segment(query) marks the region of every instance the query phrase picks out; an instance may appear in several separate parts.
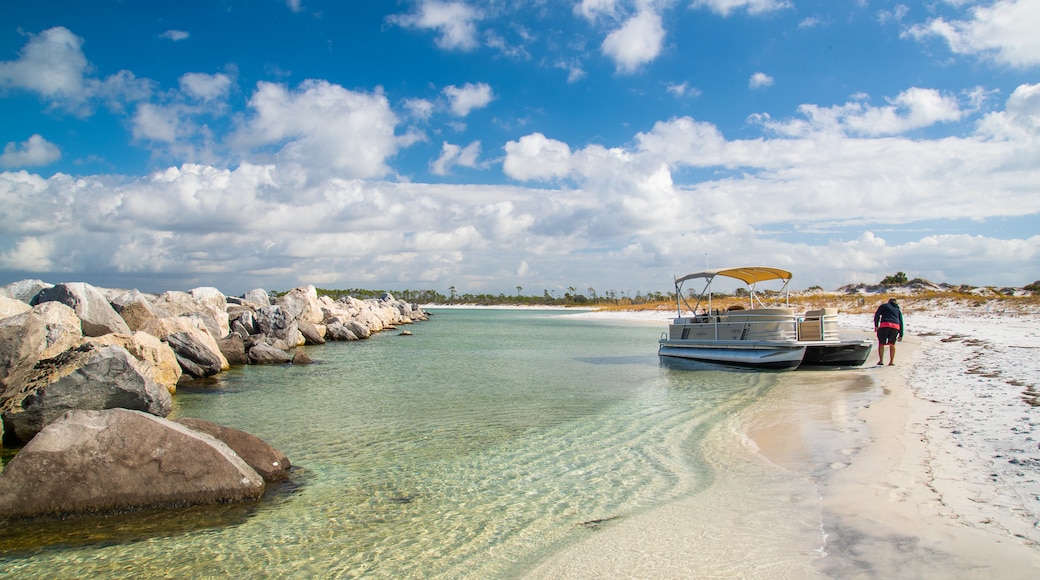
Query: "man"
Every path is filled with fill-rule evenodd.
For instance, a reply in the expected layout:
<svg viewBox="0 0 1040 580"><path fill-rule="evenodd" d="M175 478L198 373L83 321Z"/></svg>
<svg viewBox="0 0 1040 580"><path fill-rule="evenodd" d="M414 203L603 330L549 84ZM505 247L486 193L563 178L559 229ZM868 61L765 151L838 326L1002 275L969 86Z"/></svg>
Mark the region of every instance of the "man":
<svg viewBox="0 0 1040 580"><path fill-rule="evenodd" d="M874 317L874 326L878 339L878 352L879 358L878 365L884 365L884 347L888 345L889 355L889 366L894 365L894 358L896 350L896 342L903 340L904 325L902 313L896 299L891 297L887 303L883 303L876 311Z"/></svg>

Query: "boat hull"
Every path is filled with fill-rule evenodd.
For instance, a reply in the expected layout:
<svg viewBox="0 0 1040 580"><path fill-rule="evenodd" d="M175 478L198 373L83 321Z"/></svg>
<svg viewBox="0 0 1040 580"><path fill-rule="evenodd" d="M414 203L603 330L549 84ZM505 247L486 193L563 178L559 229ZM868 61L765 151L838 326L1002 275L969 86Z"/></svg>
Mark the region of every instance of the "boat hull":
<svg viewBox="0 0 1040 580"><path fill-rule="evenodd" d="M661 340L659 344L659 356L669 357L735 366L773 370L789 370L797 368L802 362L806 347L799 345L744 341L687 341Z"/></svg>
<svg viewBox="0 0 1040 580"><path fill-rule="evenodd" d="M836 366L840 367L859 366L865 362L870 353L872 346L871 341L844 341L834 344L812 344L807 346L802 363L803 366Z"/></svg>

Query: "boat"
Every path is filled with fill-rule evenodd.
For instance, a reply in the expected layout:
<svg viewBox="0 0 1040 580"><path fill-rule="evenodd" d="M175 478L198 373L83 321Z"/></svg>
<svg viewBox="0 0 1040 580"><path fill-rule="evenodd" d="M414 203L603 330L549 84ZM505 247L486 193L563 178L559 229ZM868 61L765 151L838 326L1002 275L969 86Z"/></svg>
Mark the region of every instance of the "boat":
<svg viewBox="0 0 1040 580"><path fill-rule="evenodd" d="M873 343L866 339L842 339L839 335L836 307L797 312L790 307L789 286L792 276L791 272L776 267L748 267L712 269L689 274L674 279L677 314L659 341L659 356L762 369L785 370L816 366L847 367L863 365ZM733 305L724 310L713 308L712 284L718 276L738 280L747 285L749 306ZM683 293L685 283L699 280L705 282L696 303L691 307ZM759 283L783 282L779 291L759 291ZM781 298L782 304L768 307L762 300L764 293Z"/></svg>

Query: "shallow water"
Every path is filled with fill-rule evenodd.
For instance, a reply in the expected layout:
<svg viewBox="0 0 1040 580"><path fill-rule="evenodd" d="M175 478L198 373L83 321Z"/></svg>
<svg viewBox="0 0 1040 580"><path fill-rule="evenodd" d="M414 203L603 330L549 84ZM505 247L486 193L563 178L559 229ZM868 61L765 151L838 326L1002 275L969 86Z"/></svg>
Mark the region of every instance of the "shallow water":
<svg viewBox="0 0 1040 580"><path fill-rule="evenodd" d="M329 344L307 350L318 363L308 366L242 367L202 385L178 390L173 416L199 417L254 433L286 453L294 465L291 483L273 488L262 503L149 512L106 518L81 518L41 525L0 528L0 573L20 577L299 577L513 577L526 572L553 553L654 508L705 492L716 478L701 447L705 433L767 394L781 375L662 366L655 352L661 326L576 318L553 311L469 310L438 310L432 320L410 327L413 337L386 332L362 342ZM745 481L746 492L776 483Z"/></svg>

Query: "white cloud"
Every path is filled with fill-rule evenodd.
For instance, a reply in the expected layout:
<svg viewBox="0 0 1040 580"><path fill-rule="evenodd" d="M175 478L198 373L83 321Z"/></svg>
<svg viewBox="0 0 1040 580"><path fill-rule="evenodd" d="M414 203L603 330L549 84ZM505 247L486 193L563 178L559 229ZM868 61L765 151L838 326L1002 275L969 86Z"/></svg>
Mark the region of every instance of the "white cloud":
<svg viewBox="0 0 1040 580"><path fill-rule="evenodd" d="M472 110L486 107L495 97L490 86L485 83L466 83L463 87L449 86L442 91L449 98L451 111L457 116L465 118Z"/></svg>
<svg viewBox="0 0 1040 580"><path fill-rule="evenodd" d="M432 116L434 109L434 103L425 99L416 98L414 99L406 99L403 104L404 108L408 111L411 117L420 120L427 120Z"/></svg>
<svg viewBox="0 0 1040 580"><path fill-rule="evenodd" d="M172 143L177 141L179 120L175 110L147 103L143 103L137 107L132 120L132 133L135 139Z"/></svg>
<svg viewBox="0 0 1040 580"><path fill-rule="evenodd" d="M21 51L18 60L0 62L0 87L9 87L29 90L52 100L66 99L79 100L84 92L84 76L91 68L81 49L83 40L64 27L59 26L44 31L38 35L30 35L28 42Z"/></svg>
<svg viewBox="0 0 1040 580"><path fill-rule="evenodd" d="M691 87L688 82L681 82L683 83L666 84L665 89L671 94L679 98L688 97L696 97L702 94L700 90L694 87Z"/></svg>
<svg viewBox="0 0 1040 580"><path fill-rule="evenodd" d="M477 167L477 159L480 153L481 147L480 141L474 141L464 148L447 142L443 142L441 156L431 164L431 172L436 175L447 175L455 165L466 167Z"/></svg>
<svg viewBox="0 0 1040 580"><path fill-rule="evenodd" d="M859 100L832 107L820 107L816 105L802 105L798 110L809 119L777 123L767 119L757 118L768 128L781 134L793 136L817 132L842 132L872 136L898 134L931 126L935 124L961 120L966 114L955 97L942 94L935 90L913 87L901 93L896 97L888 99L889 105L884 107L872 107Z"/></svg>
<svg viewBox="0 0 1040 580"><path fill-rule="evenodd" d="M174 41L175 42L185 40L190 37L189 33L185 31L171 29L164 32L159 35L161 39L162 38Z"/></svg>
<svg viewBox="0 0 1040 580"><path fill-rule="evenodd" d="M660 16L656 13L645 9L629 19L618 29L608 34L601 46L602 52L615 61L618 72L623 73L633 73L643 65L656 59L660 52L666 34Z"/></svg>
<svg viewBox="0 0 1040 580"><path fill-rule="evenodd" d="M435 0L422 0L414 13L389 16L388 21L403 27L427 30L435 30L440 34L436 41L438 47L446 49L472 50L478 46L476 24L481 18L480 12L464 2L443 2Z"/></svg>
<svg viewBox="0 0 1040 580"><path fill-rule="evenodd" d="M7 143L0 157L0 167L7 168L29 167L46 165L58 160L61 156L60 148L49 142L38 134L34 134L28 140L18 144L11 142Z"/></svg>
<svg viewBox="0 0 1040 580"><path fill-rule="evenodd" d="M233 143L254 153L278 146L277 158L317 170L323 168L332 169L346 177L359 178L378 177L390 172L385 160L396 153L401 143L394 133L398 120L392 111L386 98L381 92L370 93L354 92L329 82L312 80L303 82L296 90L289 90L285 85L261 82L248 103L252 113L241 125L232 139Z"/></svg>
<svg viewBox="0 0 1040 580"><path fill-rule="evenodd" d="M574 5L574 13L584 18L589 21L594 21L598 18L604 16L612 18L616 15L618 0L582 0Z"/></svg>
<svg viewBox="0 0 1040 580"><path fill-rule="evenodd" d="M749 88L755 89L768 87L774 85L774 78L762 72L756 72L749 78Z"/></svg>
<svg viewBox="0 0 1040 580"><path fill-rule="evenodd" d="M723 16L728 16L730 13L741 10L745 10L750 14L756 14L789 8L793 5L787 0L694 0L691 6L708 8L710 10Z"/></svg>
<svg viewBox="0 0 1040 580"><path fill-rule="evenodd" d="M1005 110L988 114L979 122L979 133L1001 139L1017 139L1030 140L1034 138L1040 138L1040 84L1025 84L1016 88L1008 99Z"/></svg>
<svg viewBox="0 0 1040 580"><path fill-rule="evenodd" d="M181 76L179 81L182 92L194 98L209 101L226 98L229 94L232 83L231 78L224 74L187 73Z"/></svg>
<svg viewBox="0 0 1040 580"><path fill-rule="evenodd" d="M503 167L504 172L511 178L519 180L543 180L564 177L570 173L571 150L568 145L560 141L546 138L542 133L535 133L523 137L518 141L510 141L505 146L506 156Z"/></svg>
<svg viewBox="0 0 1040 580"><path fill-rule="evenodd" d="M1040 3L1035 0L999 0L989 5L983 6L970 5L969 17L963 20L934 19L925 24L911 27L906 34L919 39L936 36L945 40L953 52L960 54L978 54L987 56L1007 65L1024 68L1040 64L1040 9Z"/></svg>

